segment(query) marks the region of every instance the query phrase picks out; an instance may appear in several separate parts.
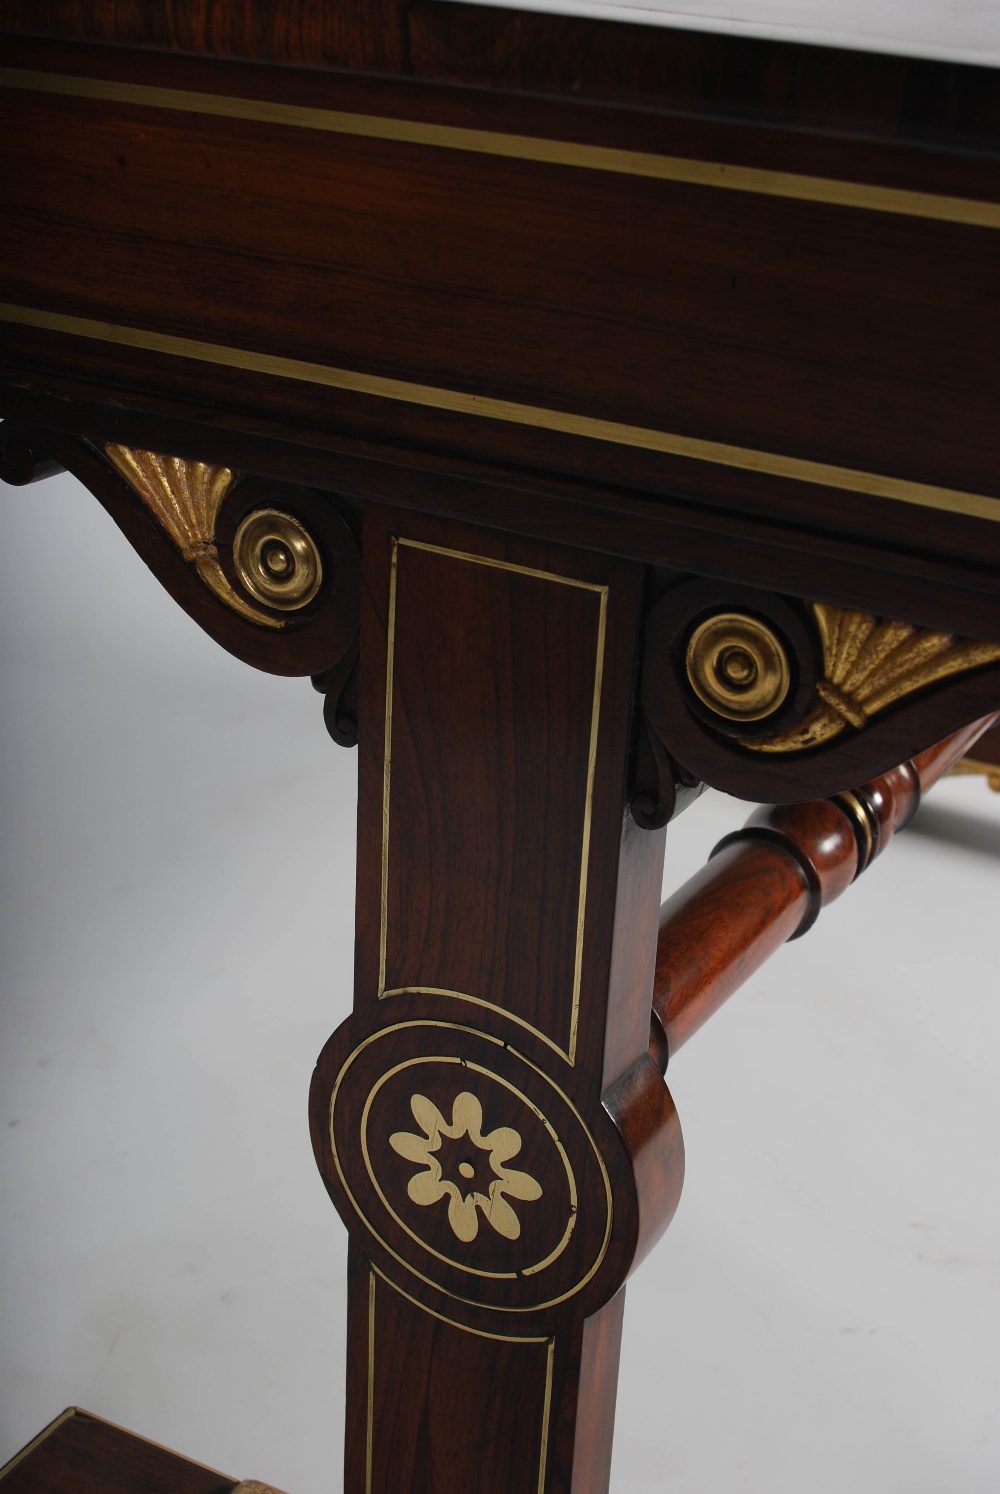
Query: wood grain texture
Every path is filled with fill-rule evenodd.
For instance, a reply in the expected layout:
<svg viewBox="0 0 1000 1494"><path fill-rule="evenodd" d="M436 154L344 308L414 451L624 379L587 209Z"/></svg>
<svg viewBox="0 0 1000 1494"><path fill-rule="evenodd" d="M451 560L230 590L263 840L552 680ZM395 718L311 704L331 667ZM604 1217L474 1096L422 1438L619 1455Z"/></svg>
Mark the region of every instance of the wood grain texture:
<svg viewBox="0 0 1000 1494"><path fill-rule="evenodd" d="M33 1448L15 1457L5 1471L0 1471L4 1494L230 1494L236 1481L80 1410L73 1410L46 1430Z"/></svg>
<svg viewBox="0 0 1000 1494"><path fill-rule="evenodd" d="M278 7L259 1L234 5L205 0L180 6L157 0L151 4L141 0L46 0L39 4L8 0L0 13L0 25L12 31L33 35L122 43L133 47L320 66L398 69L403 59L402 0L306 0Z"/></svg>
<svg viewBox="0 0 1000 1494"><path fill-rule="evenodd" d="M902 227L889 216L632 179L573 186L574 170L440 152L356 140L347 153L307 139L311 132L76 100L69 112L76 126L63 178L49 163L65 157L67 105L23 103L40 139L61 123L59 149L36 163L25 158L22 127L11 168L11 285L54 295L47 305L110 311L100 283L115 264L114 317L126 309L192 335L257 337L286 357L295 346L341 362L360 351L367 373L472 378L471 393L547 400L572 413L603 411L626 422L677 417L692 438L744 440L763 450L779 433L787 455L882 465L893 475L976 483L992 493L997 461L988 443L995 291L974 247L985 231L931 223L901 255L891 253ZM995 197L995 92L977 71L659 32L658 100L637 87L611 108L592 71L602 57L623 82L641 66L643 29L433 4L412 14L452 24L452 83L211 60L172 52L174 26L207 26L205 7L142 9L163 32L142 41L133 9L66 5L35 14L35 28L150 45L138 52L10 36L7 55L21 67L515 133L938 193ZM51 390L110 381L109 397L149 412L200 404L212 423L253 419L308 429L323 442L354 439L490 464L509 463L617 485L673 501L794 522L810 547L818 532L895 536L896 563L926 565L958 543L968 564L981 564L1000 541L993 528L861 495L569 435L305 385L101 345L23 329L5 339L9 374ZM52 256L44 287L22 253L47 210L75 217L76 266ZM260 26L259 13L214 7L211 25ZM464 216L440 181L436 153L463 186ZM310 28L310 8L295 7L271 28ZM586 33L592 66L581 69L575 37ZM920 318L906 316L905 290L919 292ZM565 86L545 83L546 69L566 69ZM385 19L369 13L371 35L386 34ZM279 40L264 27L265 44L280 59Z"/></svg>
<svg viewBox="0 0 1000 1494"><path fill-rule="evenodd" d="M623 1287L608 1304L584 1324L582 1337L580 1376L577 1398L573 1467L579 1471L573 1485L584 1494L603 1494L609 1486L621 1336L624 1317L625 1291Z"/></svg>
<svg viewBox="0 0 1000 1494"><path fill-rule="evenodd" d="M981 139L1000 141L994 74L988 69L795 44L587 18L445 4L438 0L296 1L277 10L263 0L245 0L239 7L205 0L183 6L118 0L112 6L95 0L1 0L0 27L23 36L87 40L160 51L287 62L319 68L357 68L385 74L459 83L502 92L712 114L778 124L917 141Z"/></svg>
<svg viewBox="0 0 1000 1494"><path fill-rule="evenodd" d="M375 1330L368 1361L374 1377L371 1389L371 1488L431 1494L440 1489L475 1489L486 1494L506 1494L509 1489L536 1489L545 1482L553 1389L550 1341L515 1342L478 1336L430 1316L370 1271L360 1282L368 1325ZM348 1418L365 1422L368 1414L368 1385L362 1382L360 1400L349 1385ZM368 1438L364 1438L365 1465L346 1468L345 1487L363 1489L368 1479Z"/></svg>
<svg viewBox="0 0 1000 1494"><path fill-rule="evenodd" d="M594 19L475 7L461 8L435 0L418 0L410 7L410 52L413 71L424 76L469 80L498 89L710 114L718 118L739 116L758 125L774 123L891 138L927 139L972 135L1000 138L995 79L992 70L800 44Z"/></svg>
<svg viewBox="0 0 1000 1494"><path fill-rule="evenodd" d="M721 850L662 905L655 977L650 1052L662 1073L671 1055L801 926L809 907L809 884L799 862L772 843L753 840ZM843 827L845 852L856 866L856 849L844 817L830 808Z"/></svg>
<svg viewBox="0 0 1000 1494"><path fill-rule="evenodd" d="M578 974L578 908L586 893L585 837L593 771L591 752L604 663L606 592L598 586L567 584L557 574L525 574L462 555L414 547L403 536L395 555L393 664L398 687L393 724L385 952L381 985L386 990L428 985L464 992L483 993L567 1051L571 1046ZM509 677L501 683L484 661L485 630L509 651ZM477 929L475 941L455 939L456 922ZM476 619L462 630L453 628L456 616ZM562 698L558 715L549 710L553 698ZM447 645L428 650L433 638Z"/></svg>
<svg viewBox="0 0 1000 1494"><path fill-rule="evenodd" d="M959 731L916 754L912 761L919 781L921 793L925 792L939 780L962 755L978 753L981 742L988 746L997 740L998 730L996 712L974 721Z"/></svg>
<svg viewBox="0 0 1000 1494"><path fill-rule="evenodd" d="M0 97L0 139L7 142L6 268L0 286L4 302L427 387L442 394L473 395L567 415L990 495L994 490L999 454L991 414L996 391L991 349L996 303L989 230L596 171L346 136L269 124L8 89ZM43 204L51 202L64 232L51 234ZM332 401L350 409L359 396L340 390ZM495 421L478 422L487 444Z"/></svg>
<svg viewBox="0 0 1000 1494"><path fill-rule="evenodd" d="M390 447L376 442L362 426L325 423L318 406L308 419L285 406L281 420L254 410L222 410L218 402L226 392L219 372L191 371L182 391L158 393L159 414L144 411L135 390L143 386L150 369L120 350L118 376L127 376L128 390L106 382L95 364L85 387L59 369L60 350L53 338L45 380L59 395L32 388L32 375L22 369L1 385L4 409L12 417L96 441L111 439L214 461L334 491L352 501L390 502L553 541L571 537L582 546L660 567L687 570L794 595L807 568L813 593L839 605L871 610L884 606L913 622L989 637L996 634L1000 526L956 515L900 512L904 505L829 503L829 495L793 484L794 496L748 474L718 473L699 489L688 472L665 491L627 489L628 453L621 454L621 483L577 482L578 456L562 445L563 475L527 470L512 450L508 461L485 470L465 452L452 426L449 451L422 449L401 416Z"/></svg>
<svg viewBox="0 0 1000 1494"><path fill-rule="evenodd" d="M882 369L888 401L870 389L861 421L845 406L814 399L795 440L809 456L836 456L831 440L867 441L866 453L900 472L930 474L930 443L938 442L937 476L994 481L993 422L985 406L960 441L978 400L990 401L991 289L956 316L936 266L931 318L908 318L893 261L891 295L864 270L858 284L879 301L834 315L802 237L802 293L819 300L786 305L784 239L775 262L775 318L769 324L755 262L745 303L719 255L741 252L739 235L708 243L701 209L692 216L689 294L678 299L641 235L634 279L619 276L613 240L647 219L646 196L706 191L639 181L634 206L591 222L592 171L583 196L557 168L443 154L468 187L466 217L437 169L408 170L414 148L355 141L346 155L299 131L75 101L74 128L37 166L47 185L40 199L24 156L23 129L9 131L12 210L7 269L20 293L33 275L62 277L58 305L117 317L126 303L172 328L246 341L265 328L275 351L361 358L367 372L471 379L475 392L562 399L570 376L585 407L634 418L650 398L671 401L702 435L759 437L770 419L792 436L798 393L772 398L799 358L813 369L796 387L832 377L836 361L823 336L842 337L856 311L889 339L865 361L873 376L891 349L907 352L905 375L930 390L911 344L937 322L945 338L970 327L945 358L933 354L938 403L919 420L900 403L896 370ZM792 592L807 556L815 595L836 604L895 608L895 616L992 635L996 628L1000 524L657 453L38 331L0 327L5 412L59 425L80 419L67 394L90 399L87 432L201 456L364 498L396 501L627 555ZM743 128L734 120L515 95L372 78L11 39L11 59L23 66L433 121L535 132L540 136L842 175L902 186L982 193L993 179L983 124L975 151L846 138L843 132ZM888 728L876 761L850 751L835 775L840 785L885 767L987 703L962 697L953 717L929 707L905 738ZM765 772L744 788L751 797L801 797L826 786ZM725 384L739 364L731 340L748 336L745 394ZM852 253L852 231L817 245L818 257ZM67 108L47 119L38 97L30 105L40 140ZM695 341L674 373L661 361L690 334ZM44 257L31 250L41 213L51 212ZM758 378L758 353L777 359L776 383ZM860 388L857 370L842 363L845 400ZM882 417L897 400L897 447ZM751 198L708 213L756 211ZM769 200L761 231L779 236ZM484 254L502 246L495 282ZM68 148L74 170L58 178ZM882 322L899 313L899 336ZM707 400L704 422L690 401ZM962 274L960 299L976 281ZM818 208L791 203L792 216Z"/></svg>

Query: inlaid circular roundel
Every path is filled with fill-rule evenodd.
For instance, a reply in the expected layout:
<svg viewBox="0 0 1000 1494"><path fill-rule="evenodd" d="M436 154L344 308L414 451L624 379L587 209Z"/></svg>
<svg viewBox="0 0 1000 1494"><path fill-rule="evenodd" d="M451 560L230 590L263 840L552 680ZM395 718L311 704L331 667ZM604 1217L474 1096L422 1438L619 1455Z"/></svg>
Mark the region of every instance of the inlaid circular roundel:
<svg viewBox="0 0 1000 1494"><path fill-rule="evenodd" d="M330 1140L336 1171L351 1203L379 1245L417 1278L464 1302L512 1313L547 1308L571 1298L592 1280L604 1258L611 1235L612 1192L604 1162L586 1125L566 1094L539 1069L503 1043L457 1024L412 1020L383 1030L361 1044L347 1059L333 1083L329 1100Z"/></svg>

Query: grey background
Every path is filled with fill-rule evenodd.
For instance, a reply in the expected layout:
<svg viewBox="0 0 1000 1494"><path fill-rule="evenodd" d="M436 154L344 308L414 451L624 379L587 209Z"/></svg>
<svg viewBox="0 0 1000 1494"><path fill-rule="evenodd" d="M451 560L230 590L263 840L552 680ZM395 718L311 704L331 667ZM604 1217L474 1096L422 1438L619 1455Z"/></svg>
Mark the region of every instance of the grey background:
<svg viewBox="0 0 1000 1494"><path fill-rule="evenodd" d="M21 490L0 487L4 564L0 602L3 885L0 1046L0 1462L72 1402L235 1475L261 1477L297 1494L332 1494L341 1488L345 1235L312 1165L304 1108L313 1059L350 1006L356 758L329 743L310 684L259 675L223 653L170 602L96 503L68 477ZM1000 1012L995 983L1000 801L977 780L949 780L894 848L806 939L785 948L678 1058L669 1078L685 1129L689 1174L676 1222L629 1287L612 1488L631 1494L994 1494L1000 1484L998 1420ZM747 808L712 794L676 823L668 844L667 887L687 877Z"/></svg>

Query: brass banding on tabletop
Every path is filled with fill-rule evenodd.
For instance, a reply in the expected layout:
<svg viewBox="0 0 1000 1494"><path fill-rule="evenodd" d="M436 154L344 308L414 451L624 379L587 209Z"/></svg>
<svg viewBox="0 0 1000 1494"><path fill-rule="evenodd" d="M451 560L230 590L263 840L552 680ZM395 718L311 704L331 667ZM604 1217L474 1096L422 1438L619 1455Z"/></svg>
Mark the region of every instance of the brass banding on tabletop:
<svg viewBox="0 0 1000 1494"><path fill-rule="evenodd" d="M299 381L363 395L560 433L815 485L1000 522L1000 498L936 486L880 474L552 409L380 376L304 360L254 351L1 302L0 321L147 351Z"/></svg>
<svg viewBox="0 0 1000 1494"><path fill-rule="evenodd" d="M963 198L838 179L568 141L282 103L272 101L14 68L0 68L0 86L50 94L210 115L435 148L455 150L567 167L914 217L991 229L1000 229L1000 202Z"/></svg>

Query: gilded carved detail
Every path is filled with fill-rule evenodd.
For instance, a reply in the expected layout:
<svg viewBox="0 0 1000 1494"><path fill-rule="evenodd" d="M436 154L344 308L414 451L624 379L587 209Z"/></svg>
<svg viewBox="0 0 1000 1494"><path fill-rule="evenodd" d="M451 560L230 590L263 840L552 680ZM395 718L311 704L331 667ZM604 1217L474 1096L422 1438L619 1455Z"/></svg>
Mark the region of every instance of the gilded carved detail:
<svg viewBox="0 0 1000 1494"><path fill-rule="evenodd" d="M193 566L204 583L227 607L251 622L272 629L281 629L285 624L246 602L231 585L219 563L214 533L221 504L236 478L231 469L108 442L104 449L109 461L136 492L179 549L185 561Z"/></svg>
<svg viewBox="0 0 1000 1494"><path fill-rule="evenodd" d="M790 673L786 652L774 631L758 618L738 612L715 613L696 627L688 643L686 661L689 683L704 704L728 720L749 722L765 719L779 710L790 690Z"/></svg>
<svg viewBox="0 0 1000 1494"><path fill-rule="evenodd" d="M788 729L768 738L743 739L742 745L759 753L791 753L821 746L851 727L859 731L882 711L930 685L1000 659L1000 644L985 643L819 603L811 604L821 641L823 669L816 686L818 701L803 720Z"/></svg>

